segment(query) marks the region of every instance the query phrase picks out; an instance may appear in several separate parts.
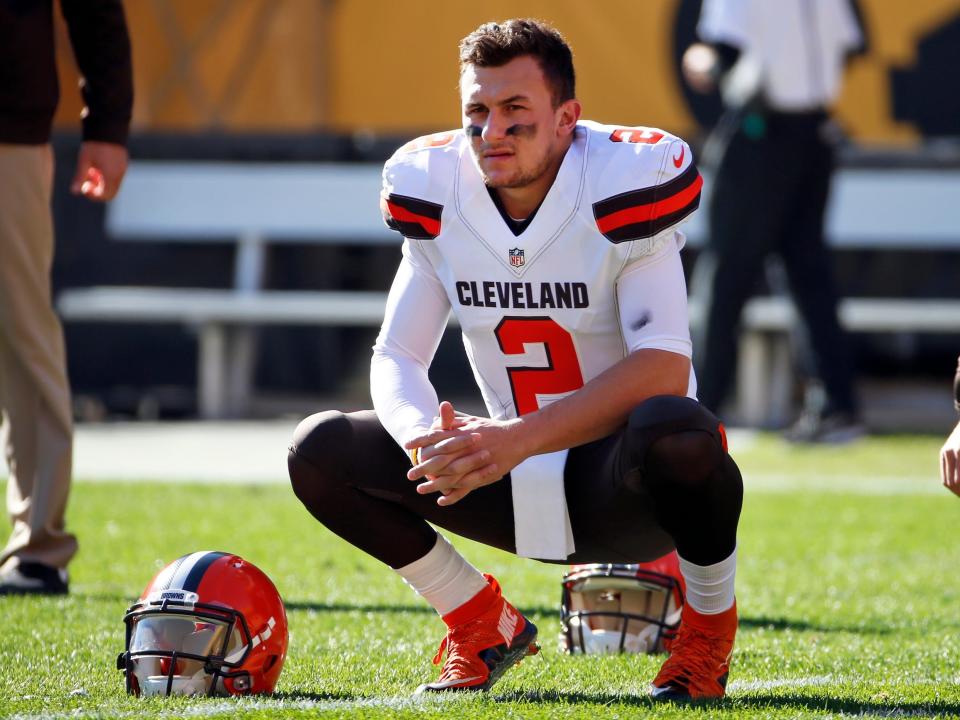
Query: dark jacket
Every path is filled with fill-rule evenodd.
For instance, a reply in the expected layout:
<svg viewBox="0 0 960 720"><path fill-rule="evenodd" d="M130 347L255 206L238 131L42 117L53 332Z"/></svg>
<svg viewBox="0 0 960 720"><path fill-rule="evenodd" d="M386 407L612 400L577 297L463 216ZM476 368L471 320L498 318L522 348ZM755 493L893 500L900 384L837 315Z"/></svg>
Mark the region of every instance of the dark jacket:
<svg viewBox="0 0 960 720"><path fill-rule="evenodd" d="M56 70L54 42L53 0L0 0L0 143L23 144L41 144L49 141L53 119L59 98L59 86ZM133 96L130 44L121 0L60 0L61 10L68 28L75 58L84 80L82 91L87 110L83 123L83 139L125 144L131 116Z"/></svg>

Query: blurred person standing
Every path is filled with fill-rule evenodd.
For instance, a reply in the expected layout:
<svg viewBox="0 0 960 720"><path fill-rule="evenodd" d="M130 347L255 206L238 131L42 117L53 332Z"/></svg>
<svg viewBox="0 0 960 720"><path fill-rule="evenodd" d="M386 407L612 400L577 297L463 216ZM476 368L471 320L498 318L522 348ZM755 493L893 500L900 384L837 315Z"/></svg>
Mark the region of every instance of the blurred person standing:
<svg viewBox="0 0 960 720"><path fill-rule="evenodd" d="M698 398L717 413L735 378L737 359L737 335L742 309L762 273L766 257L774 252L782 258L790 288L810 340L815 374L822 381L827 399L821 408L808 408L786 436L793 441L845 442L861 435L849 342L837 319L837 295L823 224L839 130L830 120L828 109L838 96L845 59L866 47L857 9L847 0L704 0L698 26L701 41L688 48L683 57L683 75L696 91L709 92L719 85L725 111L706 146L703 160L716 166L715 182L708 212L709 239L693 275L692 294L703 303L696 371L700 382Z"/></svg>
<svg viewBox="0 0 960 720"><path fill-rule="evenodd" d="M960 496L960 422L958 422L943 446L940 453L941 473L941 478L943 485L952 491L956 495ZM960 357L958 357L958 365L954 380L954 400L955 408L960 414Z"/></svg>
<svg viewBox="0 0 960 720"><path fill-rule="evenodd" d="M59 92L55 58L53 0L10 0L0 3L0 268L0 403L8 468L7 509L13 526L11 536L0 556L0 594L65 594L68 590L67 565L77 550L77 539L64 528L72 470L72 413L62 328L52 306L50 276L54 245L51 200L54 162L50 138ZM126 141L131 117L133 93L130 44L121 0L60 0L61 11L67 25L75 58L83 78L82 91L86 106L83 118L83 138L70 191L94 201L107 201L115 196L127 167Z"/></svg>

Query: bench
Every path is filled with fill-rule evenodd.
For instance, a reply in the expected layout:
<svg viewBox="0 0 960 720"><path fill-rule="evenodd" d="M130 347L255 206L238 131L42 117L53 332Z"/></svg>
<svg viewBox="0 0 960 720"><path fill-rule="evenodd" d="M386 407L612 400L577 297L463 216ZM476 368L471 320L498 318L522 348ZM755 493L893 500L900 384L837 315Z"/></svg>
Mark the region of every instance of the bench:
<svg viewBox="0 0 960 720"><path fill-rule="evenodd" d="M269 325L362 326L378 327L382 321L387 293L353 291L349 292L325 291L282 291L238 292L231 290L128 287L94 287L75 289L61 294L58 305L61 314L65 319L118 323L172 323L194 328L198 337L198 367L197 398L199 415L204 418L242 417L248 406L251 390L251 376L255 348L248 330L253 326Z"/></svg>
<svg viewBox="0 0 960 720"><path fill-rule="evenodd" d="M263 290L262 281L268 245L279 243L397 244L397 236L383 226L377 205L380 186L380 165L327 163L287 164L148 162L133 162L120 194L107 210L107 232L122 241L227 242L237 245L232 290L102 287L69 289L60 294L57 306L66 321L179 323L198 329L198 409L202 418L242 416L248 405L255 352L254 328L260 325L379 326L386 297L384 293ZM958 249L960 236L960 172L936 169L850 169L838 171L827 224L830 244L842 249ZM761 425L781 423L787 414L790 373L789 330L795 325L791 302L783 297L752 298L745 309L737 400L742 423ZM960 332L960 312L953 301L847 299L841 309L841 320L846 329L857 332ZM705 212L700 212L686 228L691 247L701 246L705 237Z"/></svg>
<svg viewBox="0 0 960 720"><path fill-rule="evenodd" d="M202 418L240 417L246 413L250 397L256 348L255 327L262 325L379 326L383 316L386 293L318 291L290 292L262 289L268 246L276 243L398 245L397 235L384 226L378 207L380 187L379 166L335 163L291 164L136 161L131 164L121 190L107 210L106 231L115 240L135 242L223 242L237 245L231 289L97 287L68 289L59 294L57 307L65 321L178 323L198 330L198 411Z"/></svg>
<svg viewBox="0 0 960 720"><path fill-rule="evenodd" d="M791 365L790 337L798 322L796 307L789 298L777 295L751 298L745 306L742 318L743 332L740 339L740 356L736 388L736 414L738 423L751 426L779 427L789 421L791 414L791 393L794 377ZM841 325L850 332L869 333L929 333L960 334L960 299L947 300L856 298L845 298L840 301L838 312ZM691 304L691 317L699 314L700 308Z"/></svg>

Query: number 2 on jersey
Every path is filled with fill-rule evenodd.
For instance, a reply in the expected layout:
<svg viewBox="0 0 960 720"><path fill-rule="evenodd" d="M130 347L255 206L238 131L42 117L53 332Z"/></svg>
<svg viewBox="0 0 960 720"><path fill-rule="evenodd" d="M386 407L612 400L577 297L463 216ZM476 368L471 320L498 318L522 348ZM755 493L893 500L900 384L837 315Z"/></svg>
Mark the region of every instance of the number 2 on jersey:
<svg viewBox="0 0 960 720"><path fill-rule="evenodd" d="M571 334L550 317L511 317L503 318L494 331L502 352L510 356L526 353L525 344L543 344L548 364L544 367L507 366L507 370L517 414L523 415L539 409L538 394L562 394L577 390L584 385L578 357Z"/></svg>

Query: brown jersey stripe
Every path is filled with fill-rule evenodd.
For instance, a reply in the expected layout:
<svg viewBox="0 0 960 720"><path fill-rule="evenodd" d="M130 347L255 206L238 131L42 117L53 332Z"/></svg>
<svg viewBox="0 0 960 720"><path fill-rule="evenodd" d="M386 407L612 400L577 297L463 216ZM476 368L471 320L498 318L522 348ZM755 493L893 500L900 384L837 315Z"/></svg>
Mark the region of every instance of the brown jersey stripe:
<svg viewBox="0 0 960 720"><path fill-rule="evenodd" d="M699 193L688 204L673 212L666 215L662 215L655 219L623 225L604 233L605 237L613 243L617 243L651 237L661 231L682 220L698 208L700 198Z"/></svg>
<svg viewBox="0 0 960 720"><path fill-rule="evenodd" d="M441 217L443 206L427 201L411 197L391 193L387 197L387 201L393 206L402 208L410 213L430 219L435 221L439 221Z"/></svg>
<svg viewBox="0 0 960 720"><path fill-rule="evenodd" d="M389 227L412 239L433 239L439 235L442 226L440 221L443 206L414 198L393 194L384 198L381 204L385 222Z"/></svg>
<svg viewBox="0 0 960 720"><path fill-rule="evenodd" d="M594 203L593 208L595 217L598 221L609 214L640 205L649 205L668 198L686 189L696 182L701 177L695 165L692 163L683 173L675 178L663 184L626 192Z"/></svg>
<svg viewBox="0 0 960 720"><path fill-rule="evenodd" d="M689 206L691 202L698 203L703 180L698 175L695 182L679 192L652 203L632 206L597 218L597 225L600 231L605 234L626 226L656 220L663 216L670 215Z"/></svg>

